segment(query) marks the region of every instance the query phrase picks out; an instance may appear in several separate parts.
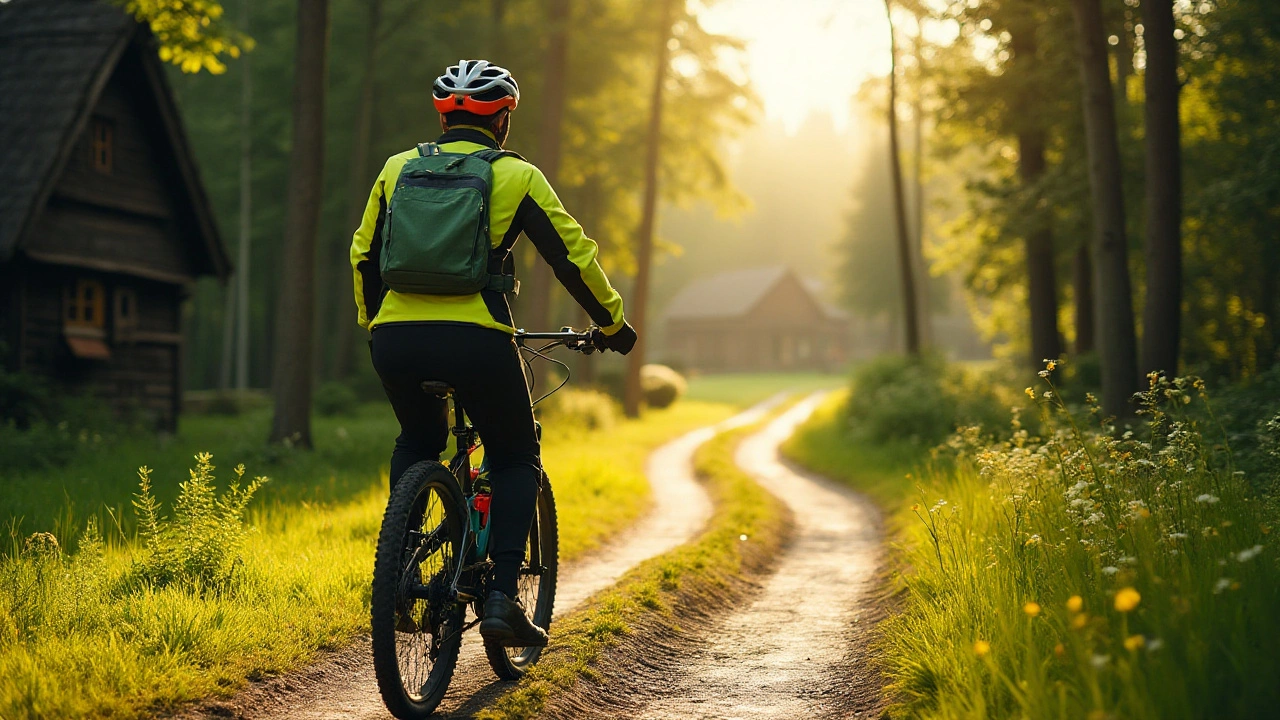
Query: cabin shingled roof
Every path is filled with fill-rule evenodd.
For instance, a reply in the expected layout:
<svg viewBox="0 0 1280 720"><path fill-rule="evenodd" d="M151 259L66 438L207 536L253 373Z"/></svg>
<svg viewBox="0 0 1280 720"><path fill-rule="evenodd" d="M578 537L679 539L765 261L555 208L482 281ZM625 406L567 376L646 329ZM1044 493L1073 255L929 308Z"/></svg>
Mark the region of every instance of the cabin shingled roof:
<svg viewBox="0 0 1280 720"><path fill-rule="evenodd" d="M100 77L110 55L124 47L136 23L118 8L84 0L13 0L0 6L0 132L0 261L10 256L21 232L78 120L84 115L92 87Z"/></svg>
<svg viewBox="0 0 1280 720"><path fill-rule="evenodd" d="M12 257L32 216L43 207L50 190L101 91L131 43L150 33L119 7L94 0L12 0L0 3L0 263ZM205 270L224 277L230 266L190 152L162 72L155 73L161 111L175 117L168 134L194 213ZM158 67L159 61L150 56L146 61Z"/></svg>
<svg viewBox="0 0 1280 720"><path fill-rule="evenodd" d="M742 317L749 313L791 270L785 266L768 266L719 273L693 282L682 289L668 305L665 319L672 320L714 319ZM801 280L801 285L828 317L834 320L845 319L845 314L821 298L814 283Z"/></svg>

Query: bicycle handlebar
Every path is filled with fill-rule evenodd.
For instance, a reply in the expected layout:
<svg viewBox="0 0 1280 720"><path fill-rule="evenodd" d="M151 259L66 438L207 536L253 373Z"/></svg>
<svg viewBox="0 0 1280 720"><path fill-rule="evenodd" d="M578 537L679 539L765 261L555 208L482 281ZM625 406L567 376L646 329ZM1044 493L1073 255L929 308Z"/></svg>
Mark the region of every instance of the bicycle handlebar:
<svg viewBox="0 0 1280 720"><path fill-rule="evenodd" d="M600 329L594 325L585 330L576 330L571 327L564 327L558 332L528 332L519 328L515 333L515 341L523 348L528 341L546 341L550 344L539 349L539 351L548 349L555 346L563 346L568 349L586 354L591 354L602 349L599 345L597 339L600 334Z"/></svg>

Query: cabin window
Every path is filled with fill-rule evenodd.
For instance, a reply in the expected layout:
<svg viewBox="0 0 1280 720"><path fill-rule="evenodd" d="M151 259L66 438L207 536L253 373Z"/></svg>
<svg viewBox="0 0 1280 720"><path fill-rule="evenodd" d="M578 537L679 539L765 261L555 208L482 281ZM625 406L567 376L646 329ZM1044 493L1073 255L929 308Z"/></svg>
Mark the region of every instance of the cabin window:
<svg viewBox="0 0 1280 720"><path fill-rule="evenodd" d="M111 174L113 165L113 124L105 118L93 118L91 131L92 163L94 170L104 174Z"/></svg>
<svg viewBox="0 0 1280 720"><path fill-rule="evenodd" d="M132 288L126 287L118 287L114 289L112 327L115 341L127 340L130 333L138 328L138 311L136 291Z"/></svg>
<svg viewBox="0 0 1280 720"><path fill-rule="evenodd" d="M64 294L64 327L71 328L103 329L105 323L105 295L102 283L98 281L81 279L76 281L74 285L67 288Z"/></svg>

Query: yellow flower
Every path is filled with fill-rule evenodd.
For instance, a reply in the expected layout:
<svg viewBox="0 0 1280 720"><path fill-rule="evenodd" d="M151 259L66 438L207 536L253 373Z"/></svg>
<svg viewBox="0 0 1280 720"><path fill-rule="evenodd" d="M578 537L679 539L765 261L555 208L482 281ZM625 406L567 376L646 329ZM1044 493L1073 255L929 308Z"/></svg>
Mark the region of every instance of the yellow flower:
<svg viewBox="0 0 1280 720"><path fill-rule="evenodd" d="M1146 645L1145 637L1140 634L1136 634L1130 636L1124 640L1124 645L1126 649L1132 652L1142 649Z"/></svg>
<svg viewBox="0 0 1280 720"><path fill-rule="evenodd" d="M1030 387L1027 387L1024 391L1028 397L1034 400L1036 397L1034 390Z"/></svg>
<svg viewBox="0 0 1280 720"><path fill-rule="evenodd" d="M1041 606L1035 602L1028 602L1022 607L1025 614L1032 618L1037 617L1041 611Z"/></svg>
<svg viewBox="0 0 1280 720"><path fill-rule="evenodd" d="M1083 600L1081 596L1077 595L1073 595L1067 600L1066 605L1071 612L1078 612L1082 610L1083 606Z"/></svg>
<svg viewBox="0 0 1280 720"><path fill-rule="evenodd" d="M921 506L917 503L911 506L911 510L914 512L918 512Z"/></svg>
<svg viewBox="0 0 1280 720"><path fill-rule="evenodd" d="M990 652L990 643L984 640L977 640L973 647L975 654L979 657L984 657Z"/></svg>
<svg viewBox="0 0 1280 720"><path fill-rule="evenodd" d="M1086 613L1081 613L1072 617L1070 623L1070 627L1077 630L1082 629L1088 624L1089 618Z"/></svg>
<svg viewBox="0 0 1280 720"><path fill-rule="evenodd" d="M1065 657L1066 653L1066 647L1061 643L1057 643L1054 648L1054 652L1055 656L1060 658Z"/></svg>
<svg viewBox="0 0 1280 720"><path fill-rule="evenodd" d="M1057 366L1057 360L1048 360L1046 364L1046 369L1051 372L1055 370Z"/></svg>
<svg viewBox="0 0 1280 720"><path fill-rule="evenodd" d="M1128 613L1136 608L1140 602L1141 598L1140 594L1133 587L1127 587L1117 592L1114 601L1114 606L1116 610L1124 613Z"/></svg>

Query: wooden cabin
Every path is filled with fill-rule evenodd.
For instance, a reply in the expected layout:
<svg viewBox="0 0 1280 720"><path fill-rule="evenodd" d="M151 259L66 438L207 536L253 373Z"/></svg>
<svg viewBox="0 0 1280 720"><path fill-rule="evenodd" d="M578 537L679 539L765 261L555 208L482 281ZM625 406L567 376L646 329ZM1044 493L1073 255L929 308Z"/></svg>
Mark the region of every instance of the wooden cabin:
<svg viewBox="0 0 1280 720"><path fill-rule="evenodd" d="M691 370L718 372L828 371L841 369L848 358L849 319L843 312L822 301L813 284L804 282L786 267L767 267L721 273L695 282L676 294L665 315L665 345L669 358Z"/></svg>
<svg viewBox="0 0 1280 720"><path fill-rule="evenodd" d="M226 278L230 269L151 33L115 6L89 0L12 0L0 5L0 341L7 370L45 374L62 390L93 393L121 412L172 430L180 409L183 346L182 305L190 284L201 275Z"/></svg>

